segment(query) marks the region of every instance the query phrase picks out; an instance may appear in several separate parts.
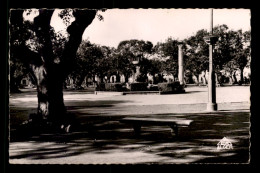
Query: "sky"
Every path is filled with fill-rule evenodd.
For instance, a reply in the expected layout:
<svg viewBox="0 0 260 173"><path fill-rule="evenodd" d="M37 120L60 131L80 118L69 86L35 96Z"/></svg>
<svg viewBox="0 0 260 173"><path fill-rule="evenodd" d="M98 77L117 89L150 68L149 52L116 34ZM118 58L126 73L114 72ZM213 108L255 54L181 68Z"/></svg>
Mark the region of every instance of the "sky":
<svg viewBox="0 0 260 173"><path fill-rule="evenodd" d="M210 9L109 9L104 12L99 12L105 19L101 21L96 17L90 25L86 29L83 35L83 39L91 41L90 42L111 47L117 47L120 42L124 40L137 39L147 41L151 41L154 45L158 42L164 42L167 38L172 37L180 41L193 35L200 29L205 29L209 31L210 27ZM230 28L228 29L237 30L242 29L243 32L251 29L250 22L251 15L249 9L213 9L213 26L225 24ZM58 30L61 30L64 26L59 18L55 17L60 11L56 10L51 24Z"/></svg>

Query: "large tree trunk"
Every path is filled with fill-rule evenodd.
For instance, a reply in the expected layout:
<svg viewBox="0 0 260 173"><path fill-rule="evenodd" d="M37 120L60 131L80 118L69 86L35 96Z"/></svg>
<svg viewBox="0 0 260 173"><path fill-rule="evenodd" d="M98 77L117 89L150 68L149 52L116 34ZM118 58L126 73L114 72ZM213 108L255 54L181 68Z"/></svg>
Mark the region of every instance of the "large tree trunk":
<svg viewBox="0 0 260 173"><path fill-rule="evenodd" d="M66 109L64 104L63 93L63 83L70 71L71 64L76 56L76 52L80 43L82 39L82 35L86 27L91 23L95 16L96 12L95 10L78 10L73 12L75 20L67 29L69 34L69 38L65 45L62 56L60 57L60 61L55 61L55 57L53 53L53 49L51 39L51 28L50 23L53 12L53 10L40 10L39 16L35 17L34 20L35 33L42 47L39 52L40 60L36 61L39 63L32 62L30 66L31 68L34 79L37 81L38 103L38 109L37 113L42 119L59 124L64 124L64 117L66 113Z"/></svg>
<svg viewBox="0 0 260 173"><path fill-rule="evenodd" d="M35 78L37 82L37 88L38 104L37 113L41 118L51 122L60 123L62 124L64 120L64 116L66 112L66 111L63 99L63 81L58 71L55 75L55 73L49 73L43 65L38 67L34 65L32 65L32 71ZM55 68L58 70L58 67Z"/></svg>
<svg viewBox="0 0 260 173"><path fill-rule="evenodd" d="M62 73L61 68L61 64L54 63L54 57L51 39L51 28L50 23L53 12L53 10L40 10L40 15L34 18L34 24L35 32L40 44L42 44L42 47L39 52L40 56L41 56L42 62L40 65L32 64L31 67L35 78L37 82L38 109L37 113L45 120L57 123L58 122L62 123L62 119L65 114L65 107L63 99L63 79L61 75Z"/></svg>

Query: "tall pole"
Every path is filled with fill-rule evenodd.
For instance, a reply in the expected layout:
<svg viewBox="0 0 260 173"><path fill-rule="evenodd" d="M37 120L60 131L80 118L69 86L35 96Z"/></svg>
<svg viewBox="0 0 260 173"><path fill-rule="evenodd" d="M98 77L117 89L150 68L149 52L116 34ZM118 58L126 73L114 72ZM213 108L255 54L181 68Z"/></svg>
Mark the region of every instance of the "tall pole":
<svg viewBox="0 0 260 173"><path fill-rule="evenodd" d="M210 35L213 35L213 9L211 9L210 14Z"/></svg>
<svg viewBox="0 0 260 173"><path fill-rule="evenodd" d="M181 43L179 43L178 46L178 66L179 64L178 69L178 78L181 85L185 84L184 83L184 75L183 60L183 55L182 48L183 44Z"/></svg>
<svg viewBox="0 0 260 173"><path fill-rule="evenodd" d="M210 22L210 35L207 40L209 44L209 73L208 78L209 76L208 83L208 96L207 111L215 111L217 110L216 95L216 88L215 75L213 63L213 49L215 42L216 44L217 38L218 37L214 37L213 34L213 9L211 9Z"/></svg>

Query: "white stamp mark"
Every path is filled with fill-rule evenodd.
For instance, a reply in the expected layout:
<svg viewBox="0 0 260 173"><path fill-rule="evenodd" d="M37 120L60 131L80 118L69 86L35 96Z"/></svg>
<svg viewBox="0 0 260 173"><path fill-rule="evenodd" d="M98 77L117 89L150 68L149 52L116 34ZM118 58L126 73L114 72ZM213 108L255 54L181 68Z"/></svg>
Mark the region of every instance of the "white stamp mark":
<svg viewBox="0 0 260 173"><path fill-rule="evenodd" d="M224 149L233 149L233 147L230 139L229 139L225 137L219 141L217 145L217 149L219 150Z"/></svg>

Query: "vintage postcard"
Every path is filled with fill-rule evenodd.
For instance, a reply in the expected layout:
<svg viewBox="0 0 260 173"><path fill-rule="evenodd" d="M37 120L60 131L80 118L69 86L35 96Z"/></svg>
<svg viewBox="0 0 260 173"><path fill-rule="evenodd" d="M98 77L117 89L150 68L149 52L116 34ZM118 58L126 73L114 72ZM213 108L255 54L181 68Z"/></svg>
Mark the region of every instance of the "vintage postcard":
<svg viewBox="0 0 260 173"><path fill-rule="evenodd" d="M175 164L207 164L211 163L226 164L250 164L250 127L251 43L251 9L163 9L74 9L10 9L9 26L9 65L10 69L9 120L9 163L14 164Z"/></svg>

